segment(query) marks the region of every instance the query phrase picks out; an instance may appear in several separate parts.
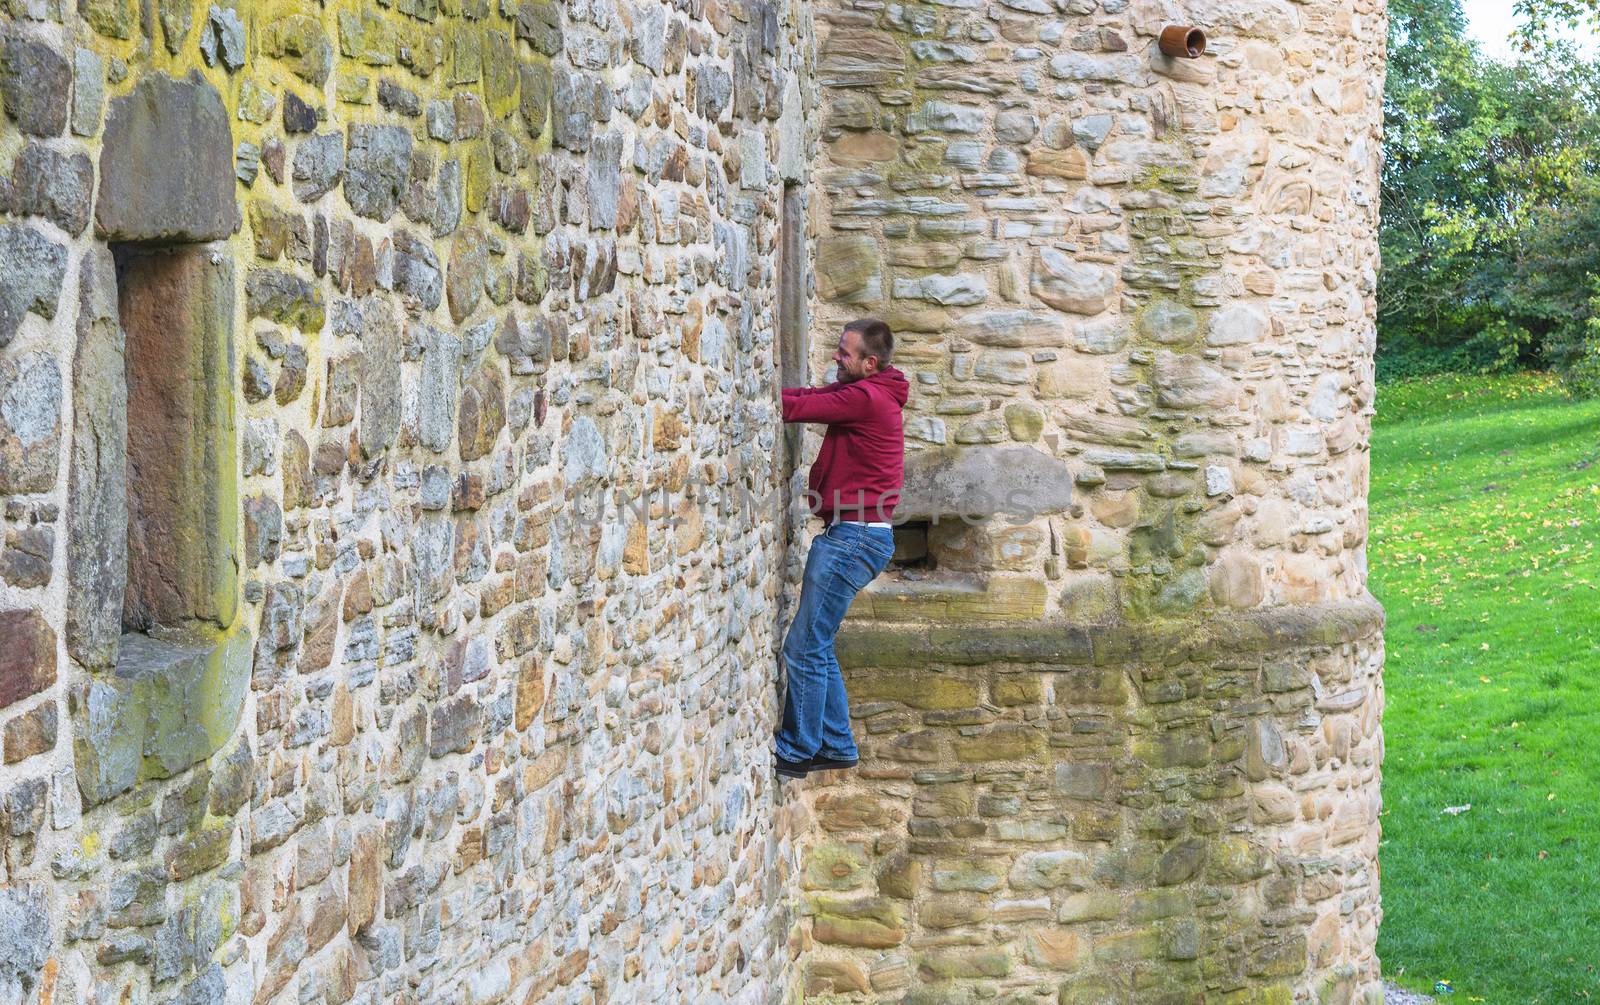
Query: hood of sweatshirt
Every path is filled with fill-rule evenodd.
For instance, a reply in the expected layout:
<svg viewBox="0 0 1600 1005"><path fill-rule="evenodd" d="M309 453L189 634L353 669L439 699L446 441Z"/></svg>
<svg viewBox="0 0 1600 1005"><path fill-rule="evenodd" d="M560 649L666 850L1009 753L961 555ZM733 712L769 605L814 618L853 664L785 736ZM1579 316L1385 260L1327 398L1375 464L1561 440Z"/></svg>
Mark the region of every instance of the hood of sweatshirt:
<svg viewBox="0 0 1600 1005"><path fill-rule="evenodd" d="M858 382L872 391L887 394L895 403L903 408L909 396L909 383L903 373L895 367L890 366Z"/></svg>

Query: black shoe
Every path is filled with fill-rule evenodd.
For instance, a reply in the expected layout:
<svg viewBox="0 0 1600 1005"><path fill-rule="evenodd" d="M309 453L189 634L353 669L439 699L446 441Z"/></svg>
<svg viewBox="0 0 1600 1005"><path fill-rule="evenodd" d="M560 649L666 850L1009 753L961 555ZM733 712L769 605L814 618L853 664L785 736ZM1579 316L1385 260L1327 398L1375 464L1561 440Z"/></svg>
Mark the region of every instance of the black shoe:
<svg viewBox="0 0 1600 1005"><path fill-rule="evenodd" d="M799 762L789 761L774 755L774 762L776 774L780 777L794 779L800 779L805 777L811 765L811 761L803 761Z"/></svg>
<svg viewBox="0 0 1600 1005"><path fill-rule="evenodd" d="M814 771L825 770L841 770L855 767L858 763L858 759L836 759L824 757L819 755L806 762L808 770Z"/></svg>

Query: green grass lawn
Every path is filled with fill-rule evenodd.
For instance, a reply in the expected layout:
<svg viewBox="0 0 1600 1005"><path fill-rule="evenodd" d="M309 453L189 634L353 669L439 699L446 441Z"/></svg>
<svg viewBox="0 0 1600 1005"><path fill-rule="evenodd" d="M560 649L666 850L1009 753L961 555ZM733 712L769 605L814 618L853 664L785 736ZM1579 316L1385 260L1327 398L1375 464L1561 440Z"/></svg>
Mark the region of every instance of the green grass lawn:
<svg viewBox="0 0 1600 1005"><path fill-rule="evenodd" d="M1446 1001L1516 1005L1600 999L1600 445L1600 401L1574 402L1546 375L1450 377L1380 386L1372 450L1370 587L1388 611L1387 638L1382 887L1385 914L1378 945L1385 973L1406 986L1427 991L1436 979L1450 979L1457 992Z"/></svg>

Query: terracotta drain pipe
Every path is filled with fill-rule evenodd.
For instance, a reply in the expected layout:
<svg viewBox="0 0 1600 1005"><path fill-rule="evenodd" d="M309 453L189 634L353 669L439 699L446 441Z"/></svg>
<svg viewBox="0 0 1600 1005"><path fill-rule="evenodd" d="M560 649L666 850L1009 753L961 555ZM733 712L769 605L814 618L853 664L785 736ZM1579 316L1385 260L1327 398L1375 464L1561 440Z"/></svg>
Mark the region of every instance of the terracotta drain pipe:
<svg viewBox="0 0 1600 1005"><path fill-rule="evenodd" d="M1194 59L1203 55L1206 49L1207 41L1205 33L1199 28L1191 26L1170 25L1163 28L1159 36L1158 44L1161 52L1168 57Z"/></svg>

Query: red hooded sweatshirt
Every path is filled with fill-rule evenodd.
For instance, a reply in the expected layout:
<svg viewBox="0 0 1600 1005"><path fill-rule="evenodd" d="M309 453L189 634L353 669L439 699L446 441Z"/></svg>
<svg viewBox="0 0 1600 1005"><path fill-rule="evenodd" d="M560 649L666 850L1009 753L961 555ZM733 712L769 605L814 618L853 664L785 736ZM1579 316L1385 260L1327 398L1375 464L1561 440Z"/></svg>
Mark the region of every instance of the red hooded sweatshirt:
<svg viewBox="0 0 1600 1005"><path fill-rule="evenodd" d="M909 396L909 383L898 369L891 367L855 382L837 382L821 388L785 388L782 392L783 421L821 423L828 426L820 452L810 470L808 484L813 495L811 511L829 522L836 520L866 522L890 521L903 484L904 460L902 409Z"/></svg>

